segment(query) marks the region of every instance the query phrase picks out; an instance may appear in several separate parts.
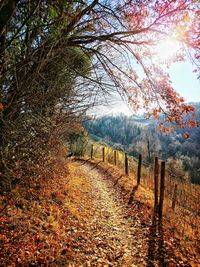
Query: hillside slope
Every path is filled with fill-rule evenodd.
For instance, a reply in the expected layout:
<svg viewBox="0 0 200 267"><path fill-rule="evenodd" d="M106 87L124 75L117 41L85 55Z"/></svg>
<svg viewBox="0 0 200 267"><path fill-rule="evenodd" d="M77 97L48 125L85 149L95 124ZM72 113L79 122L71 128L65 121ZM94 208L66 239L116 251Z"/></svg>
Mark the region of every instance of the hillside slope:
<svg viewBox="0 0 200 267"><path fill-rule="evenodd" d="M104 169L109 166L88 163L84 161L68 162L68 176L56 177L52 180L28 189L18 186L12 192L9 198L6 194L1 199L1 215L0 225L2 230L0 235L1 243L0 261L5 266L33 265L40 266L46 265L51 266L95 266L130 266L198 266L196 256L180 250L179 242L167 228L153 216L149 205L137 197L132 199L132 203L128 205L130 195L122 189L112 176Z"/></svg>
<svg viewBox="0 0 200 267"><path fill-rule="evenodd" d="M146 120L142 117L130 116L126 116L121 114L121 115L106 116L100 117L94 120L89 120L84 122L84 126L90 135L91 139L100 143L105 143L115 148L116 149L125 151L129 153L129 155L136 156L140 153L142 153L144 158L148 164L152 163L155 155L164 160L170 160L174 161L173 166L177 165L177 167L180 171L172 175L179 177L183 179L188 179L193 183L200 183L200 127L191 128L187 126L184 130L177 127L171 133L165 134L160 132L158 126L159 121L153 120ZM200 103L194 104L196 110L195 119L200 122ZM184 135L186 133L190 136L185 140ZM188 120L190 117L192 115L188 115ZM161 121L163 119L161 115ZM183 175L184 171L186 175Z"/></svg>

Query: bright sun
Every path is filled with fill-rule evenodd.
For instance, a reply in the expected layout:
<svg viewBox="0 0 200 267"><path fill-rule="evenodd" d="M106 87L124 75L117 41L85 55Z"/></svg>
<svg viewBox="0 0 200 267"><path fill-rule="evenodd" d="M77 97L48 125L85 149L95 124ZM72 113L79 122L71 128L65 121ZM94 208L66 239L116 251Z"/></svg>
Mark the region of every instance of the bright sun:
<svg viewBox="0 0 200 267"><path fill-rule="evenodd" d="M159 60L163 61L167 61L171 59L176 56L177 53L180 49L180 44L176 39L172 38L168 37L170 38L167 38L158 43L155 47L156 56L157 56Z"/></svg>

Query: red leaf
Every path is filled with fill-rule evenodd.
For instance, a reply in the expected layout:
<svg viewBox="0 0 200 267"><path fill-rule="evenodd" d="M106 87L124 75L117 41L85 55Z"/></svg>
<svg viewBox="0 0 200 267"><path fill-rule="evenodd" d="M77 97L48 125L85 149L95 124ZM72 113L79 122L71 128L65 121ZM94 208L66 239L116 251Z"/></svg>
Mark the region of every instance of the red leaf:
<svg viewBox="0 0 200 267"><path fill-rule="evenodd" d="M185 139L188 139L189 138L189 134L188 133L184 133L184 135L183 135Z"/></svg>

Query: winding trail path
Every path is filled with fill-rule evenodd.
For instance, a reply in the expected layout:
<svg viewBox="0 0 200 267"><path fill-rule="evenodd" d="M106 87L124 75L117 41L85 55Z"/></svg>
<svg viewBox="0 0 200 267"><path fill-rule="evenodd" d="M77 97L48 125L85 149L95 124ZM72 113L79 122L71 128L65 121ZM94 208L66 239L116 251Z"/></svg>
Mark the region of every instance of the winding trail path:
<svg viewBox="0 0 200 267"><path fill-rule="evenodd" d="M86 229L91 236L94 245L93 250L93 254L89 256L90 260L91 266L146 266L146 261L147 249L145 232L140 220L137 216L134 219L128 215L128 210L125 204L113 186L113 183L107 179L102 173L87 163L83 164L79 162L75 162L76 167L81 177L85 177L83 182L88 184L91 190L87 192L88 197L91 201L91 206L90 213L92 219L88 221Z"/></svg>

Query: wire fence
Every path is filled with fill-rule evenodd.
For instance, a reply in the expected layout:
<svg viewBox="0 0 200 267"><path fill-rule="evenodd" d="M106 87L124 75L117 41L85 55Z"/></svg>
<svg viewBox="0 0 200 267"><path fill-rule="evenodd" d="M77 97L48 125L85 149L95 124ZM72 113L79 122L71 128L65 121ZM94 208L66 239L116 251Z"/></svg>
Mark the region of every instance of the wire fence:
<svg viewBox="0 0 200 267"><path fill-rule="evenodd" d="M199 202L200 196L200 185L193 184L189 182L183 181L176 179L175 174L169 173L164 169L164 181L161 180L162 172L161 167L164 162L158 159L158 170L156 175L156 167L155 165L156 159L152 164L144 160L143 155L139 155L138 158L132 157L122 151L113 149L113 148L95 143L91 144L90 142L85 145L84 151L84 155L90 159L94 159L95 161L104 162L114 165L123 172L127 176L131 176L139 184L151 190L154 197L154 205L157 203L155 198L159 198L159 204L162 205L160 202L164 201L163 209L160 213L164 212L170 220L174 220L177 225L181 230L183 235L187 232L192 232L192 234L200 236L199 230L200 216ZM157 174L157 183L155 177ZM138 177L140 174L140 180Z"/></svg>

